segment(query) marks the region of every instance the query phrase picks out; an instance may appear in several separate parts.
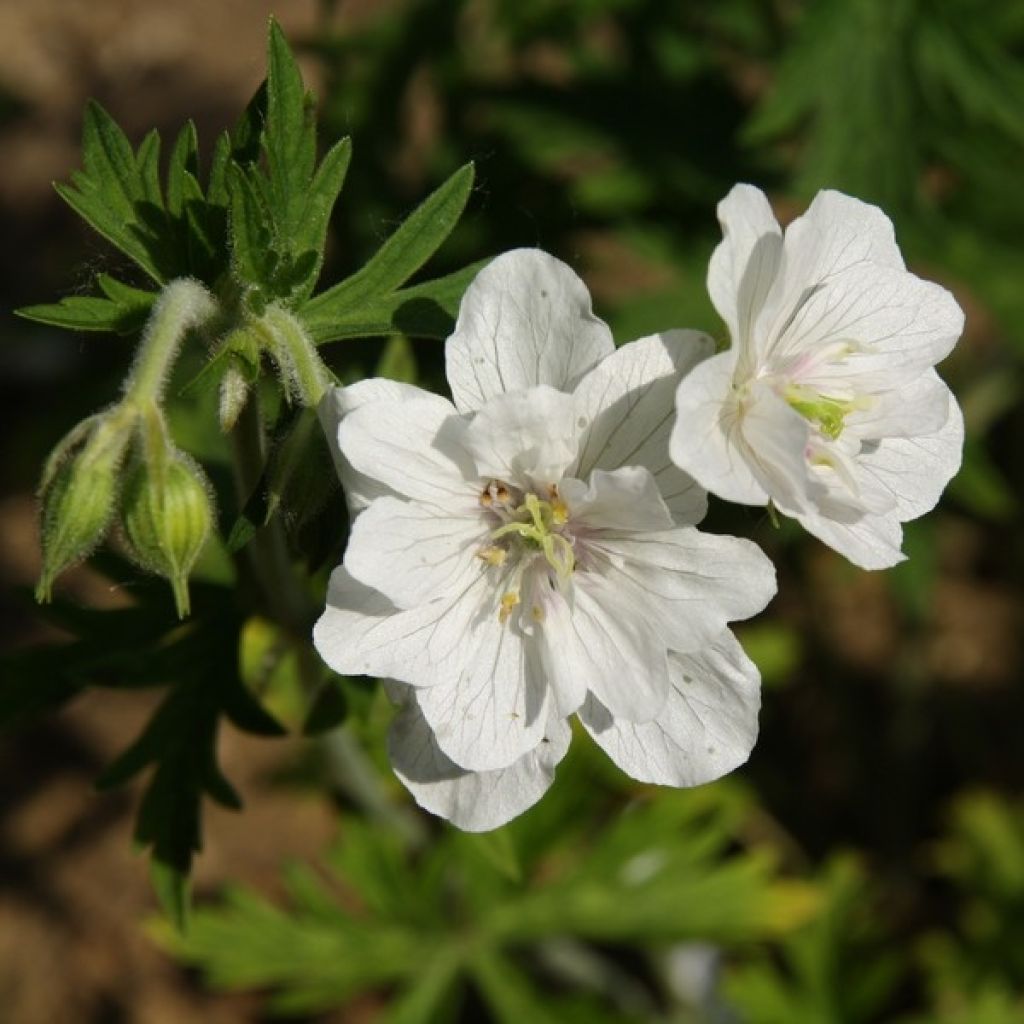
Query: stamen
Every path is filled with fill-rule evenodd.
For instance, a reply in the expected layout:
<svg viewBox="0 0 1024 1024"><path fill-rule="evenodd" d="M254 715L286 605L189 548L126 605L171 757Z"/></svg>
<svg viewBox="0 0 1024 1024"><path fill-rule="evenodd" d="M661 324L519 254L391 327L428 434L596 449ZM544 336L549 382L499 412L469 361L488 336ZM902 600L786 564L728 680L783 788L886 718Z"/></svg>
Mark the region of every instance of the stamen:
<svg viewBox="0 0 1024 1024"><path fill-rule="evenodd" d="M543 608L538 605L533 605L531 611L532 618L538 623L542 623L546 617Z"/></svg>
<svg viewBox="0 0 1024 1024"><path fill-rule="evenodd" d="M518 591L510 591L503 595L500 601L500 606L498 616L500 623L506 624L514 609L520 602L520 597Z"/></svg>
<svg viewBox="0 0 1024 1024"><path fill-rule="evenodd" d="M477 557L481 559L489 565L497 567L504 565L507 559L507 551L495 545L489 545L477 551Z"/></svg>

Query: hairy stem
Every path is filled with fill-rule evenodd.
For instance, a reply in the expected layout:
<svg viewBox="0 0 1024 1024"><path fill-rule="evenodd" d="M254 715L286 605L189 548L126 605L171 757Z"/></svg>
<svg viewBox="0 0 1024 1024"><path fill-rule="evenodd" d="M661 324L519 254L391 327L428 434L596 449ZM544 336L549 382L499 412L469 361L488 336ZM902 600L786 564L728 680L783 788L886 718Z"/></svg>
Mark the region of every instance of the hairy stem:
<svg viewBox="0 0 1024 1024"><path fill-rule="evenodd" d="M125 384L126 399L139 405L159 402L169 373L188 329L197 327L217 313L217 304L204 286L194 279L180 278L169 283L163 290L153 308L137 354L135 364Z"/></svg>

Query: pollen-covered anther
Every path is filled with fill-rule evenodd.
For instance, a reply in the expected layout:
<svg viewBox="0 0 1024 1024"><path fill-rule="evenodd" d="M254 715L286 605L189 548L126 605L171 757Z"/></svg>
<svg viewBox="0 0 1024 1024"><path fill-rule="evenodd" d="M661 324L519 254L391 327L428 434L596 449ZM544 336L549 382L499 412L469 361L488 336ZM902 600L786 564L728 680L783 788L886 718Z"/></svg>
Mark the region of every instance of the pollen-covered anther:
<svg viewBox="0 0 1024 1024"><path fill-rule="evenodd" d="M508 553L505 549L494 545L489 545L480 549L477 553L477 557L486 563L491 566L498 567L502 566L506 562Z"/></svg>
<svg viewBox="0 0 1024 1024"><path fill-rule="evenodd" d="M511 591L504 594L500 601L500 606L498 615L499 621L503 624L507 623L514 609L520 602L520 597L518 591Z"/></svg>
<svg viewBox="0 0 1024 1024"><path fill-rule="evenodd" d="M534 604L531 609L531 616L536 623L543 623L545 616L544 609L539 605Z"/></svg>
<svg viewBox="0 0 1024 1024"><path fill-rule="evenodd" d="M479 497L479 502L482 507L489 509L506 509L512 504L512 495L509 487L500 481L491 479L483 489Z"/></svg>

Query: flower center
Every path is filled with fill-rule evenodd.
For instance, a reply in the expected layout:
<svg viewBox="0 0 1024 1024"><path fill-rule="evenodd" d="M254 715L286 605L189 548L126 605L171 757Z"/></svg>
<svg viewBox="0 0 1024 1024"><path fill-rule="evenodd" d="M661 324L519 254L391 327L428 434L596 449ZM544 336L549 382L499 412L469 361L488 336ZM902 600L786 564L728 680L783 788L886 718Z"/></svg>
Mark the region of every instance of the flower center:
<svg viewBox="0 0 1024 1024"><path fill-rule="evenodd" d="M844 419L848 413L863 406L855 399L840 399L821 394L804 385L791 383L783 389L782 396L791 407L806 419L817 425L823 434L831 440L838 439L844 428Z"/></svg>
<svg viewBox="0 0 1024 1024"><path fill-rule="evenodd" d="M480 498L481 505L492 513L500 523L489 534L489 543L478 551L478 556L491 567L504 566L511 555L517 563L512 587L502 596L499 607L499 620L506 622L520 603L523 576L534 555L541 555L561 582L568 580L577 565L572 539L561 531L569 521L569 507L560 499L556 485L549 486L547 499L532 492L520 493L498 481L491 481L484 489ZM542 609L538 606L532 609L533 618L539 622L543 617Z"/></svg>

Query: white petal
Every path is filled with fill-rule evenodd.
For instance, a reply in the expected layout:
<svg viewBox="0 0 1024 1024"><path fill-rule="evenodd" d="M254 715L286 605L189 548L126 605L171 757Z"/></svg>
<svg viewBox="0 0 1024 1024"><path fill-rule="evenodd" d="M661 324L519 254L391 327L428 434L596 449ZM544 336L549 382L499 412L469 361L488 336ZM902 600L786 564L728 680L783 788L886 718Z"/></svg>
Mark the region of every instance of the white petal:
<svg viewBox="0 0 1024 1024"><path fill-rule="evenodd" d="M700 522L707 510L706 494L693 479L673 465L667 449L674 420L675 393L681 377L713 352L713 341L696 331L674 330L626 343L592 369L576 387L577 412L587 422L573 474L584 480L593 469L613 470L626 465L640 465L653 473L668 505L678 521L690 524Z"/></svg>
<svg viewBox="0 0 1024 1024"><path fill-rule="evenodd" d="M797 515L797 519L808 531L860 568L872 570L891 567L906 559L901 551L902 529L896 511L885 515L866 515L853 522L843 522L815 512Z"/></svg>
<svg viewBox="0 0 1024 1024"><path fill-rule="evenodd" d="M596 470L592 473L588 484L572 478L563 480L559 487L559 494L570 510L570 520L575 528L583 527L585 533L594 530L628 530L645 531L670 529L675 523L662 497L654 477L647 469L636 466L627 466L611 472Z"/></svg>
<svg viewBox="0 0 1024 1024"><path fill-rule="evenodd" d="M738 184L718 205L718 217L723 230L723 239L712 255L709 267L707 285L713 304L728 326L733 343L742 353L741 360L745 357L750 344L753 326L776 280L782 249L782 232L763 193L753 185Z"/></svg>
<svg viewBox="0 0 1024 1024"><path fill-rule="evenodd" d="M419 707L434 733L438 746L451 760L466 770L483 771L508 767L540 742L549 717L550 695L534 639L499 621L497 599L478 607L478 614L463 631L460 655L445 681L418 694Z"/></svg>
<svg viewBox="0 0 1024 1024"><path fill-rule="evenodd" d="M326 609L314 627L313 638L315 647L325 662L339 674L364 675L395 679L420 688L449 682L459 674L472 651L470 640L483 608L494 603L494 586L484 573L464 591L409 610L399 611L385 596L357 581L341 566L332 573L328 588Z"/></svg>
<svg viewBox="0 0 1024 1024"><path fill-rule="evenodd" d="M550 387L535 387L525 391L495 397L476 413L463 429L462 444L473 459L478 476L495 478L527 488L557 482L577 455L579 430L573 397Z"/></svg>
<svg viewBox="0 0 1024 1024"><path fill-rule="evenodd" d="M338 441L339 427L342 419L362 406L377 401L400 402L422 397L424 392L414 386L382 378L367 378L349 386L328 388L318 407L318 417L325 434L335 467L343 486L350 513L356 513L376 497L386 494L394 494L393 490L374 478L357 472L341 452Z"/></svg>
<svg viewBox="0 0 1024 1024"><path fill-rule="evenodd" d="M945 426L949 418L949 410L952 397L948 388L934 369L930 369L903 386L882 392L868 409L851 412L846 419L846 428L863 440L876 440L888 437L913 437L937 433Z"/></svg>
<svg viewBox="0 0 1024 1024"><path fill-rule="evenodd" d="M766 381L756 381L749 387L749 395L739 426L739 446L744 453L753 474L778 507L789 514L806 507L814 488L806 454L810 437L810 424L782 399Z"/></svg>
<svg viewBox="0 0 1024 1024"><path fill-rule="evenodd" d="M666 646L683 651L697 650L720 635L728 622L747 618L761 611L776 593L774 565L753 542L738 538L704 533L690 526L666 531L638 534L603 535L598 544L608 560L602 571L624 607L653 625Z"/></svg>
<svg viewBox="0 0 1024 1024"><path fill-rule="evenodd" d="M493 396L541 385L569 391L592 366L615 349L609 329L591 310L591 300L585 285L569 266L538 249L519 249L498 256L477 275L463 297L455 330L446 345L447 374L457 408L463 412L475 410Z"/></svg>
<svg viewBox="0 0 1024 1024"><path fill-rule="evenodd" d="M769 501L769 494L755 476L748 461L746 446L739 429L740 411L737 394L732 386L737 350L729 350L701 362L682 379L676 394L677 415L670 438L669 449L673 462L706 489L727 500L745 504L764 505Z"/></svg>
<svg viewBox="0 0 1024 1024"><path fill-rule="evenodd" d="M699 653L690 655L670 654L671 689L664 710L655 721L638 724L614 718L593 698L589 699L580 716L585 727L613 761L627 774L642 782L676 786L694 786L716 779L746 762L757 738L760 695L758 671L729 631Z"/></svg>
<svg viewBox="0 0 1024 1024"><path fill-rule="evenodd" d="M485 569L476 554L487 538L487 529L478 511L471 516L447 516L431 506L382 497L377 499L355 519L343 563L354 578L382 593L399 608L409 609L463 588Z"/></svg>
<svg viewBox="0 0 1024 1024"><path fill-rule="evenodd" d="M906 272L888 217L878 208L836 192L819 192L806 213L787 228L779 280L755 327L761 363L777 363L799 351L839 341L853 342L875 356L874 363L866 356L854 357L862 372L880 368L890 372L927 368L947 355L962 331L963 314L948 291Z"/></svg>
<svg viewBox="0 0 1024 1024"><path fill-rule="evenodd" d="M392 725L387 742L393 769L421 807L448 820L460 829L476 832L497 828L525 811L542 797L553 781L556 767L568 750L571 734L567 721L551 718L539 744L508 767L492 771L472 772L459 768L439 749L429 726L412 699L405 705Z"/></svg>
<svg viewBox="0 0 1024 1024"><path fill-rule="evenodd" d="M365 404L343 418L338 431L340 451L355 470L377 481L399 495L436 504L451 512L468 511L477 503L480 484L456 438L462 421L449 402L417 388L418 395L398 401L378 401Z"/></svg>
<svg viewBox="0 0 1024 1024"><path fill-rule="evenodd" d="M570 602L559 596L546 607L542 635L546 648L545 665L555 688L565 695L580 694L587 688L617 715L633 721L649 721L657 715L664 704L668 687L667 649L650 622L624 600L621 592L601 576L580 572L574 578Z"/></svg>
<svg viewBox="0 0 1024 1024"><path fill-rule="evenodd" d="M959 470L961 464L964 434L963 418L955 398L943 384L948 410L946 423L936 431L920 436L883 438L872 452L867 446L857 461L860 472L871 477L895 498L897 518L904 521L914 519L926 513L936 505L946 485Z"/></svg>

